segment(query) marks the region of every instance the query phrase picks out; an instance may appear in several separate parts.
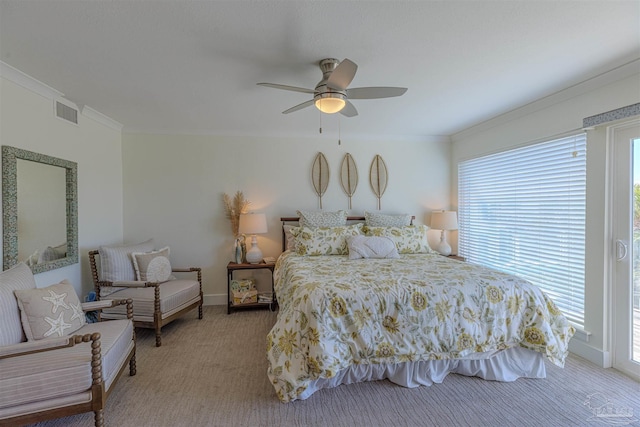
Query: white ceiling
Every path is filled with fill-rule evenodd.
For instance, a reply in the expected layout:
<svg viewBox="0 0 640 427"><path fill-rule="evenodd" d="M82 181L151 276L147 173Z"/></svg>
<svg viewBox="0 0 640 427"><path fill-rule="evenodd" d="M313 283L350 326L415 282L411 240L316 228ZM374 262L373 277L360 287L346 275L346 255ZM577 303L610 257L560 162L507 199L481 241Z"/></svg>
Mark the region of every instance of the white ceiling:
<svg viewBox="0 0 640 427"><path fill-rule="evenodd" d="M412 136L449 135L640 58L640 1L626 1L294 1L214 1L0 0L0 60L64 93L69 100L90 107L123 124L125 132L192 133L244 135L317 135L321 114L313 107L283 116L282 111L309 99L309 95L256 86L259 81L313 88L322 76L316 62L325 57L349 58L360 66L351 86L403 86L409 89L403 97L375 100L353 100L360 116L340 119L341 135ZM338 115L322 115L323 128L338 128Z"/></svg>

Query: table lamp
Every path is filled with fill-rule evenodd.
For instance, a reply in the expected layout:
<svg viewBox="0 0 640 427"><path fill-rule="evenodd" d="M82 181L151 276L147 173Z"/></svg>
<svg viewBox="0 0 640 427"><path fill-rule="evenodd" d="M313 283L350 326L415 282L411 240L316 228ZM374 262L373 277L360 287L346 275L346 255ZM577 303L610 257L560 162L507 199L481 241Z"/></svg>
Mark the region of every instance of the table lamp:
<svg viewBox="0 0 640 427"><path fill-rule="evenodd" d="M446 240L446 236L445 232L448 230L454 230L458 228L457 215L456 211L433 211L431 217L431 228L435 230L441 230L440 242L436 248L436 249L441 255L448 256L451 254L451 247Z"/></svg>
<svg viewBox="0 0 640 427"><path fill-rule="evenodd" d="M246 259L249 264L257 264L261 262L263 258L262 253L257 244L257 239L256 234L262 234L267 232L267 226L266 215L263 213L251 213L247 214L241 214L239 220L239 227L238 232L247 235L251 235L251 247L246 254Z"/></svg>

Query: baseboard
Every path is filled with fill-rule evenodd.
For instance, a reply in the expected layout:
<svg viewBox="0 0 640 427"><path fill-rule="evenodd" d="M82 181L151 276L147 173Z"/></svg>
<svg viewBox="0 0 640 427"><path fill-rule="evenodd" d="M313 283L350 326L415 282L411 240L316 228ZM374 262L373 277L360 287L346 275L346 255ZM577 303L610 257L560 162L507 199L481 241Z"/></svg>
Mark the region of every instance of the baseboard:
<svg viewBox="0 0 640 427"><path fill-rule="evenodd" d="M203 299L203 303L205 306L212 305L227 305L227 297L226 293L224 294L205 294Z"/></svg>
<svg viewBox="0 0 640 427"><path fill-rule="evenodd" d="M569 351L603 368L610 368L612 365L610 352L595 348L580 340L572 339L569 344Z"/></svg>

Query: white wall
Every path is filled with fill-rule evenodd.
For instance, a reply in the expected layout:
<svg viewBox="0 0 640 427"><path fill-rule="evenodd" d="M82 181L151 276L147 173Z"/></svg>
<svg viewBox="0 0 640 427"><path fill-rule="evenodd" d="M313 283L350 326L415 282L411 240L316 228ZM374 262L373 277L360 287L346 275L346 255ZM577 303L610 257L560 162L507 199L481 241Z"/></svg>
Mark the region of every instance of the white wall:
<svg viewBox="0 0 640 427"><path fill-rule="evenodd" d="M88 251L104 243L121 241L123 233L122 214L122 177L121 132L80 114L78 127L54 117L54 102L52 98L30 90L3 75L0 79L0 144L16 147L76 162L78 166L78 203L79 247L80 263L36 275L36 282L40 288L55 283L65 278L70 280L81 297L93 289L88 261ZM21 80L27 81L28 77L24 76Z"/></svg>
<svg viewBox="0 0 640 427"><path fill-rule="evenodd" d="M509 118L500 118L452 138L451 178L452 182L452 203L457 205L457 164L462 160L524 144L581 128L583 118L640 102L640 73L573 96L564 96L564 100L554 102L551 98L531 105L519 112L514 112ZM587 197L586 228L586 274L585 329L593 333L588 344L575 339L571 343L571 351L602 365L608 365L610 347L608 334L610 326L608 301L611 284L605 270L609 242L605 241L606 172L607 158L605 132L601 130L588 132L587 139Z"/></svg>
<svg viewBox="0 0 640 427"><path fill-rule="evenodd" d="M233 237L222 203L223 192L233 196L239 189L251 203L250 210L267 213L269 233L258 236L258 243L265 256L277 256L281 251L281 224L278 219L283 216L295 216L297 209L315 210L320 208L310 178L312 161L319 151L326 155L330 168L330 184L323 198L323 208L328 211L348 208L348 200L340 185L338 171L345 153L350 153L356 162L359 174L359 184L352 200L351 215L362 215L364 210L377 211L377 203L368 181L370 164L376 154L381 155L387 165L389 176L388 188L383 196L380 212L414 214L418 223L424 223L425 215L436 209L449 208L449 142L443 139L414 141L398 140L375 141L369 140L352 141L347 135L342 135L342 146L333 137L287 138L123 134L124 215L125 241L135 242L154 237L158 247L170 245L172 262L178 266L199 266L203 268L203 285L206 303L224 304L226 300L226 264L232 260Z"/></svg>

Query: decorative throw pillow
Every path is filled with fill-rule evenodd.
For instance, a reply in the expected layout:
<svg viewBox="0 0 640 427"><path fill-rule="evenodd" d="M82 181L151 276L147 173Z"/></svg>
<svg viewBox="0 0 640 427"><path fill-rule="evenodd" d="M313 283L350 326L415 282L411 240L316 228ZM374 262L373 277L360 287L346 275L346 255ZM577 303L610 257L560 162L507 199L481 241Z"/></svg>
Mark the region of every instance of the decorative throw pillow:
<svg viewBox="0 0 640 427"><path fill-rule="evenodd" d="M25 263L21 262L7 270L0 272L0 299L0 346L22 343L25 337L21 323L19 307L14 294L15 290L21 290L36 289L36 284L35 279L31 270Z"/></svg>
<svg viewBox="0 0 640 427"><path fill-rule="evenodd" d="M431 253L433 252L428 243L427 238L427 233L428 227L425 225L412 225L414 226L396 227L376 227L364 226L364 232L366 236L382 236L391 238L394 242L398 251L400 254L423 253Z"/></svg>
<svg viewBox="0 0 640 427"><path fill-rule="evenodd" d="M365 212L364 213L365 221L365 225L373 227L398 227L409 226L411 223L411 215L407 214L400 214L392 215L376 213Z"/></svg>
<svg viewBox="0 0 640 427"><path fill-rule="evenodd" d="M400 258L395 243L391 238L387 237L367 236L360 235L358 236L351 236L347 238L348 251L349 255L349 259L374 258Z"/></svg>
<svg viewBox="0 0 640 427"><path fill-rule="evenodd" d="M348 252L346 238L348 237L362 234L362 230L363 224L359 223L353 225L337 227L318 227L316 228L302 227L295 228L291 230L296 239L296 253L305 256L328 255L346 255Z"/></svg>
<svg viewBox="0 0 640 427"><path fill-rule="evenodd" d="M86 324L86 319L79 300L74 288L66 279L59 283L45 288L21 290L14 291L21 314L22 325L26 336L29 341L37 340L49 337L57 337L66 336L71 334Z"/></svg>
<svg viewBox="0 0 640 427"><path fill-rule="evenodd" d="M300 218L299 223L300 227L306 227L310 228L319 227L331 227L346 226L347 220L347 211L341 210L333 212L315 211L310 211L298 210L297 213Z"/></svg>
<svg viewBox="0 0 640 427"><path fill-rule="evenodd" d="M153 238L144 242L132 245L118 245L100 246L99 250L101 271L100 280L105 281L136 281L136 274L130 254L134 252L149 252L154 250ZM101 290L101 296L106 296L102 291L109 289L106 287Z"/></svg>
<svg viewBox="0 0 640 427"><path fill-rule="evenodd" d="M296 227L292 225L284 225L283 227L285 242L285 250L294 250L295 248L295 238L292 233L291 230L298 227Z"/></svg>
<svg viewBox="0 0 640 427"><path fill-rule="evenodd" d="M166 247L159 250L145 253L131 253L132 258L136 275L136 280L148 282L164 282L170 279L172 271L169 259L169 247Z"/></svg>

